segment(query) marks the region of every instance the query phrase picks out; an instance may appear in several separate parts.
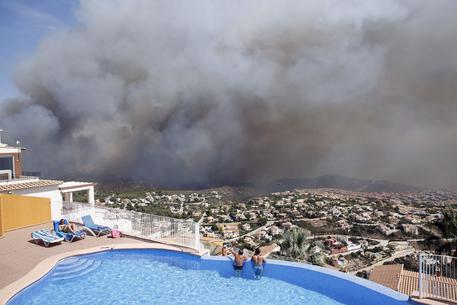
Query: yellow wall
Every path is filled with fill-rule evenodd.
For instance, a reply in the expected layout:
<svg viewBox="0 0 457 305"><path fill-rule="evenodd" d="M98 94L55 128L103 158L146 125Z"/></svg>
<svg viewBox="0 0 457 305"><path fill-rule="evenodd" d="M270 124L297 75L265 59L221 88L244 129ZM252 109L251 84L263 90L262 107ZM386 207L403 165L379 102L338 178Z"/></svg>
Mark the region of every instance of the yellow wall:
<svg viewBox="0 0 457 305"><path fill-rule="evenodd" d="M0 194L0 236L6 232L12 230L48 222L51 221L51 206L50 199L27 196L4 194Z"/></svg>

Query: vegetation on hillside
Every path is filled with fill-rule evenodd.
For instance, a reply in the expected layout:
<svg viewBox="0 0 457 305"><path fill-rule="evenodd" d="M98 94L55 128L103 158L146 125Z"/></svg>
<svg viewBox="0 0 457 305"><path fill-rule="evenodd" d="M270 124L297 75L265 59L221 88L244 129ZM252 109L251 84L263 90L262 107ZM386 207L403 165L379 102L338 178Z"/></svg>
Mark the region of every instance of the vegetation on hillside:
<svg viewBox="0 0 457 305"><path fill-rule="evenodd" d="M445 237L450 238L457 237L457 210L447 209L443 211L442 210L443 216L443 218L439 224L439 225L443 232Z"/></svg>

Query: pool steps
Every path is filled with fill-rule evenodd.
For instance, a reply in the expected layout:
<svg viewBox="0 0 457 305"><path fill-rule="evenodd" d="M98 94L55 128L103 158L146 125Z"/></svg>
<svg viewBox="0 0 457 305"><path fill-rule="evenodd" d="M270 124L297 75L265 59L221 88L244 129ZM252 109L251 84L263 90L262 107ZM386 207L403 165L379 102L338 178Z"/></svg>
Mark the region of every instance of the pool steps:
<svg viewBox="0 0 457 305"><path fill-rule="evenodd" d="M73 257L74 258L67 259L59 263L55 268L53 272L50 276L50 280L53 281L67 280L85 275L99 268L102 264L102 260L94 260L89 258L85 258Z"/></svg>

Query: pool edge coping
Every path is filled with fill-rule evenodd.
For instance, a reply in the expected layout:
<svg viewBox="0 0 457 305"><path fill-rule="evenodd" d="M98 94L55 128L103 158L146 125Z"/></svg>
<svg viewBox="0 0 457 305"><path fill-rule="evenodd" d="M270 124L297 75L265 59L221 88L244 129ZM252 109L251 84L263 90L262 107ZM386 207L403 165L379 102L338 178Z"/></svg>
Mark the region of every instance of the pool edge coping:
<svg viewBox="0 0 457 305"><path fill-rule="evenodd" d="M5 305L17 294L26 288L38 281L51 271L59 261L68 257L101 252L112 250L133 249L153 249L170 250L178 252L182 252L201 257L205 253L194 249L181 248L178 246L169 245L157 243L146 244L132 243L126 243L124 244L114 244L88 248L84 249L65 252L51 256L41 261L32 269L21 278L0 289L0 304Z"/></svg>

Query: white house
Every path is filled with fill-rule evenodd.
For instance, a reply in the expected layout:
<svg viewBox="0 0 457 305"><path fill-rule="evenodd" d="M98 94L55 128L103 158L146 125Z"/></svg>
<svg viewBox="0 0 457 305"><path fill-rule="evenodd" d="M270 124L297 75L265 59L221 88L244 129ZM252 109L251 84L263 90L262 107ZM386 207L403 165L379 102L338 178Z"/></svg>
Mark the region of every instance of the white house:
<svg viewBox="0 0 457 305"><path fill-rule="evenodd" d="M16 146L10 146L2 142L1 137L2 130L0 128L0 193L4 193L49 198L51 203L51 215L52 219L61 219L63 200L62 196L65 195L65 201L69 202L73 202L73 193L80 191L87 191L87 202L91 204L95 204L94 187L94 183L86 182L66 182L58 180L42 179L36 177L23 175L22 164L22 152L26 149Z"/></svg>

